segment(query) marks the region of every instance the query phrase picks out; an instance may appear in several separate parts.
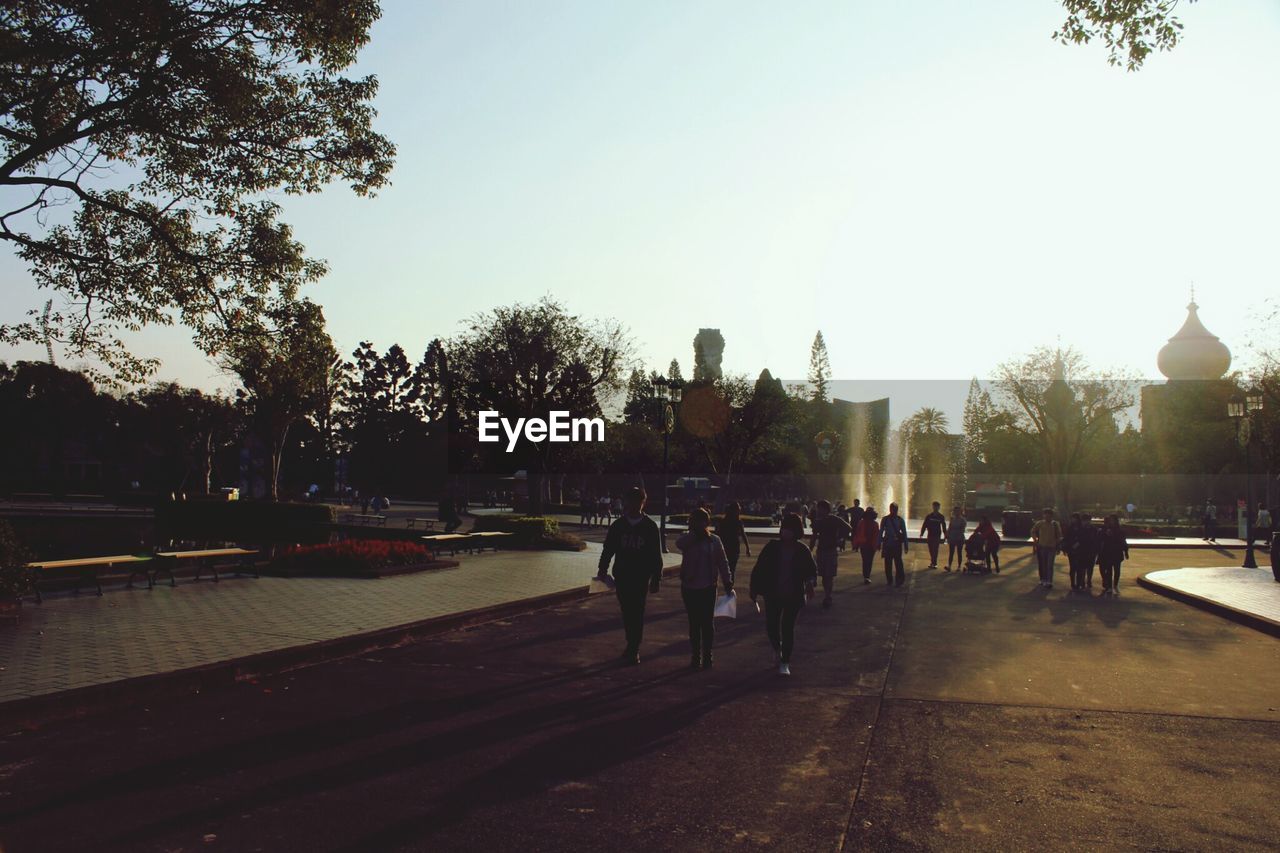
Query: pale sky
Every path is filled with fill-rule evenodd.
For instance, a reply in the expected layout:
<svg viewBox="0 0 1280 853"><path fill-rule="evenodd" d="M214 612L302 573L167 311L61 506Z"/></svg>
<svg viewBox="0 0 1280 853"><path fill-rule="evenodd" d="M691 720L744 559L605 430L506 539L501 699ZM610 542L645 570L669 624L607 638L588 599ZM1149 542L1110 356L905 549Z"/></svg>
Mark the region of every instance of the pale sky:
<svg viewBox="0 0 1280 853"><path fill-rule="evenodd" d="M324 305L334 339L346 354L366 338L382 349L397 341L416 359L432 337L453 335L468 314L552 293L584 317L616 317L630 327L646 365L663 368L674 355L691 371L692 338L700 326L723 330L726 371L803 379L814 331L823 329L837 378L965 379L1041 344L1075 345L1095 364L1156 376L1155 353L1182 323L1193 280L1204 323L1241 357L1263 297L1280 292L1280 4L1273 0L1208 0L1178 7L1186 26L1183 43L1134 74L1107 65L1104 46L1066 47L1048 38L1066 14L1055 0L923 0L909 4L686 2L387 3L358 69L381 79L378 125L400 148L391 187L370 201L336 185L317 196L283 201L299 238L333 269L307 294ZM206 387L229 385L175 329L139 335L137 349L165 359L158 376ZM0 261L0 318L11 321L44 300L8 251ZM0 359L43 357L42 350L0 350Z"/></svg>

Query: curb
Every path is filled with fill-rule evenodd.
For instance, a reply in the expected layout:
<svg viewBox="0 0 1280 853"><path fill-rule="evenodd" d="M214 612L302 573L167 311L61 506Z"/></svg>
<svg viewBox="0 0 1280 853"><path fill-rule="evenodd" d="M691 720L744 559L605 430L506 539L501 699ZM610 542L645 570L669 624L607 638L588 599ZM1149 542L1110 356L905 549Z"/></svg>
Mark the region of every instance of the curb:
<svg viewBox="0 0 1280 853"><path fill-rule="evenodd" d="M190 668L120 680L0 703L0 734L34 728L55 721L89 716L131 707L146 701L200 692L246 680L388 648L413 640L461 629L588 598L588 585L572 589L347 636L269 651Z"/></svg>
<svg viewBox="0 0 1280 853"><path fill-rule="evenodd" d="M1280 637L1280 624L1265 617L1232 608L1219 602L1189 593L1167 587L1156 582L1148 580L1145 574L1137 578L1138 584L1148 590L1169 598L1174 599L1275 637Z"/></svg>

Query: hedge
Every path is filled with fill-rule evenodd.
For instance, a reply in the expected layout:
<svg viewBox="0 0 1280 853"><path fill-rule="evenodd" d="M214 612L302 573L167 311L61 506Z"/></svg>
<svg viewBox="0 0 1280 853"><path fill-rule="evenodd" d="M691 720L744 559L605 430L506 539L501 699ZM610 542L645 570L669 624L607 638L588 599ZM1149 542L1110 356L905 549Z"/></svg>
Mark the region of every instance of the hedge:
<svg viewBox="0 0 1280 853"><path fill-rule="evenodd" d="M160 503L157 507L155 515L158 526L168 535L185 538L236 539L268 541L282 541L315 534L318 529L333 522L336 514L332 506L318 503L278 503L254 501L189 501Z"/></svg>

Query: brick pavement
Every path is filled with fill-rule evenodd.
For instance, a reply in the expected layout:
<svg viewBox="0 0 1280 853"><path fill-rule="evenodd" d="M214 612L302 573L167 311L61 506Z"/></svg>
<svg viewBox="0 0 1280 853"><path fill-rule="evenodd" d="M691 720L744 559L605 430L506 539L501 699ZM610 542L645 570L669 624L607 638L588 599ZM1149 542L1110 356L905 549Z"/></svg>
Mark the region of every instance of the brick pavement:
<svg viewBox="0 0 1280 853"><path fill-rule="evenodd" d="M1150 585L1187 596L1268 622L1280 629L1280 583L1276 582L1270 568L1246 569L1235 566L1231 567L1185 568L1167 569L1148 573L1142 578Z"/></svg>
<svg viewBox="0 0 1280 853"><path fill-rule="evenodd" d="M158 586L152 590L109 589L104 596L48 597L43 605L25 605L19 625L0 630L0 703L70 689L191 668L265 652L314 643L584 587L594 573L601 546L591 544L585 552L502 552L462 557L460 566L378 579L252 578Z"/></svg>

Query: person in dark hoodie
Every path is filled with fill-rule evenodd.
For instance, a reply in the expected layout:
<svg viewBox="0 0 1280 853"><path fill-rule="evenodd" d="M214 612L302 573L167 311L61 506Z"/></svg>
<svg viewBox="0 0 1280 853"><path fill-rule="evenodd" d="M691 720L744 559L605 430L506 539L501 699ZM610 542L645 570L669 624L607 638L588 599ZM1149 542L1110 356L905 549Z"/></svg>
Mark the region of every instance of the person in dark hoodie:
<svg viewBox="0 0 1280 853"><path fill-rule="evenodd" d="M1129 558L1129 547L1116 514L1106 516L1103 527L1098 536L1098 561L1105 595L1119 594L1120 573L1122 561Z"/></svg>
<svg viewBox="0 0 1280 853"><path fill-rule="evenodd" d="M794 643L794 626L800 610L813 590L817 574L817 566L810 550L802 541L804 530L801 517L795 513L786 513L782 518L778 539L769 541L761 551L750 578L750 594L754 603L763 596L766 628L780 676L791 676L790 664Z"/></svg>
<svg viewBox="0 0 1280 853"><path fill-rule="evenodd" d="M1099 530L1093 523L1093 519L1089 513L1083 511L1080 515L1080 523L1074 545L1080 565L1080 574L1081 589L1086 590L1092 588L1092 580L1098 556L1099 542Z"/></svg>
<svg viewBox="0 0 1280 853"><path fill-rule="evenodd" d="M608 575L611 560L616 594L620 605L626 642L622 657L625 664L639 664L639 648L642 638L646 595L658 593L663 565L658 525L643 512L647 495L641 487L632 487L626 494L624 504L625 514L609 526L598 568L598 577L602 579Z"/></svg>

